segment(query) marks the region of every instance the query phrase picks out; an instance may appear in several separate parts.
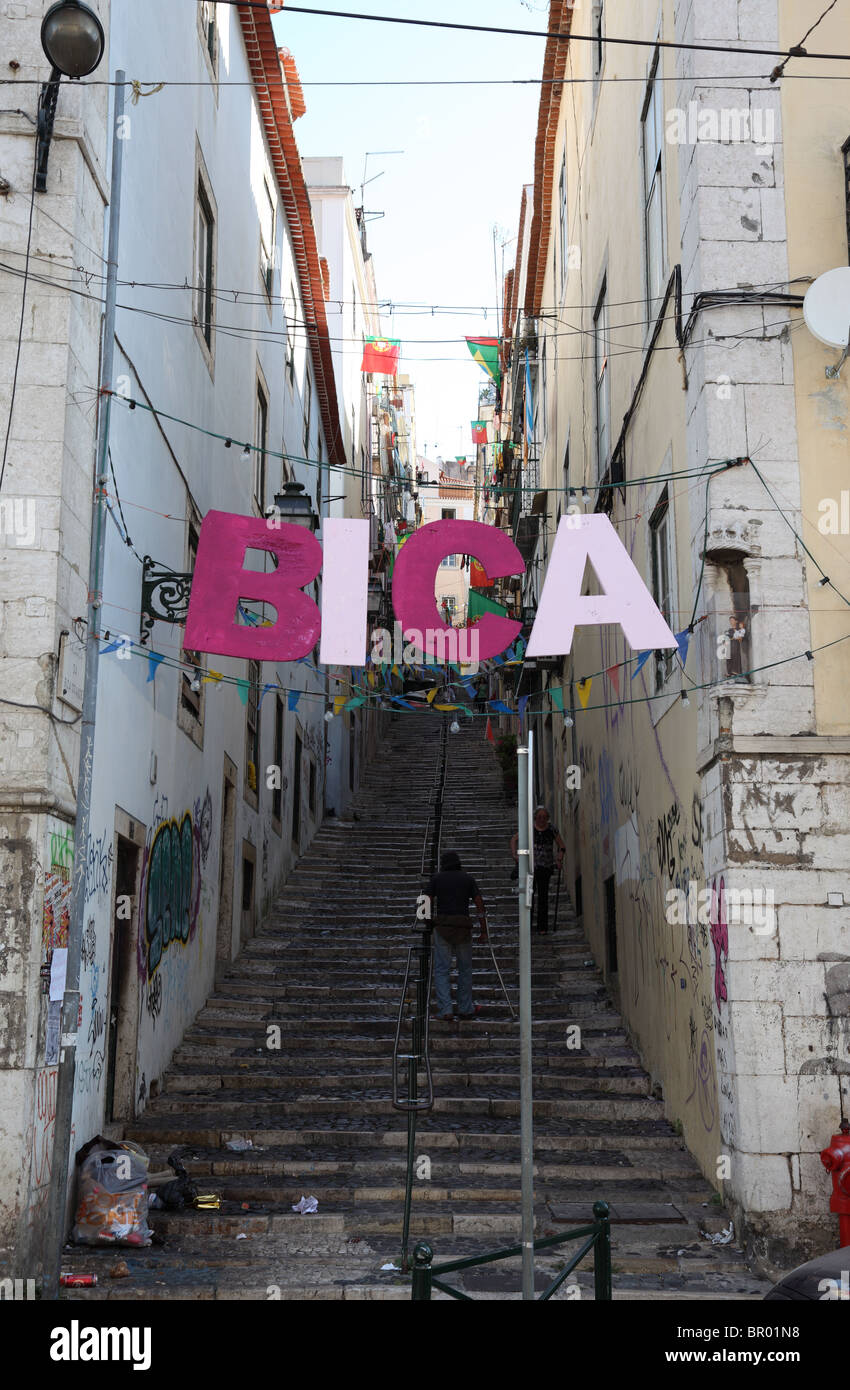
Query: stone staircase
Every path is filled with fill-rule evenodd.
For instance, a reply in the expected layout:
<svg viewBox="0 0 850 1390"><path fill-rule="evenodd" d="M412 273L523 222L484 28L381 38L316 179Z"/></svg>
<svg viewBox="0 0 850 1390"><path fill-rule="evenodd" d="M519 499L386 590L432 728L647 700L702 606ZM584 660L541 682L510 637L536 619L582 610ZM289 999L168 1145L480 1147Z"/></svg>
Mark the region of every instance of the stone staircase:
<svg viewBox="0 0 850 1390"><path fill-rule="evenodd" d="M67 1251L65 1268L99 1273L97 1288L65 1291L66 1298L150 1299L410 1299L409 1281L385 1266L399 1258L405 1176L406 1116L389 1105L393 1037L421 872L429 799L439 752L439 727L432 717L398 716L358 802L358 821L325 823L286 885L267 923L227 971L175 1054L161 1094L124 1133L149 1151L155 1169L177 1148L202 1190L221 1194L220 1211L151 1212L151 1223L165 1243L142 1251ZM535 1214L540 1237L588 1221L595 1199L611 1204L615 1299L742 1299L762 1296L768 1286L752 1277L736 1245L713 1246L698 1228L722 1213L687 1150L666 1121L562 894L556 935L533 938ZM487 947L475 947L474 988L484 1013L477 1021L431 1025L435 1104L419 1121L411 1241L427 1237L439 1261L509 1245L518 1238L520 1189L518 1022L512 1020ZM502 793L499 770L479 722L449 738L442 845L457 850L484 892L496 956L515 1008L518 983L517 902L508 846L516 813ZM519 1262L512 1259L454 1276L454 1285L484 1299L518 1298ZM587 1259L556 1297L593 1298L592 1264ZM537 1286L544 1289L565 1260L555 1252L537 1259ZM303 1195L318 1198L318 1213L301 1215L291 1210ZM108 1269L123 1257L131 1277L113 1281ZM581 1028L581 1051L567 1047L568 1027ZM270 1024L280 1028L280 1050L268 1047ZM245 1152L226 1148L233 1140L252 1142Z"/></svg>

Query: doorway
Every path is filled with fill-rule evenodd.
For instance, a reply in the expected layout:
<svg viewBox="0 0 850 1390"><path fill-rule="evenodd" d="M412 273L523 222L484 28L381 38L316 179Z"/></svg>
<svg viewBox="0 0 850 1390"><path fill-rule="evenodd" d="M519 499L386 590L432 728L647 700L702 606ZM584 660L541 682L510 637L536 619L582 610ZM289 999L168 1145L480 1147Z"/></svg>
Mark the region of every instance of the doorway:
<svg viewBox="0 0 850 1390"><path fill-rule="evenodd" d="M236 798L237 772L235 764L225 753L222 789L221 835L219 859L219 904L216 943L216 957L217 965L222 962L229 964L234 957L233 944L233 922L236 827Z"/></svg>
<svg viewBox="0 0 850 1390"><path fill-rule="evenodd" d="M105 1119L109 1123L133 1119L135 1115L137 1045L140 997L137 961L139 920L139 891L145 827L124 812L117 809L114 848L115 866L109 965L109 994L107 1004Z"/></svg>

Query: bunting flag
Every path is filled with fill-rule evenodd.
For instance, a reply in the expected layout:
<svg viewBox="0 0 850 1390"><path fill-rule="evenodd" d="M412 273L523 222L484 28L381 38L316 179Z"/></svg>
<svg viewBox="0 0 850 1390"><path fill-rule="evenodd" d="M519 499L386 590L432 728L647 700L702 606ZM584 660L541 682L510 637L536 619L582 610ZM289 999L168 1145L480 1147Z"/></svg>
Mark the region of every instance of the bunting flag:
<svg viewBox="0 0 850 1390"><path fill-rule="evenodd" d="M518 701L518 709L520 729L522 730L525 711L527 705L530 697L527 695L520 697Z"/></svg>
<svg viewBox="0 0 850 1390"><path fill-rule="evenodd" d="M355 696L348 700L345 706L346 709L355 709L365 704L366 702L365 697L361 696Z"/></svg>
<svg viewBox="0 0 850 1390"><path fill-rule="evenodd" d="M148 655L148 670L147 683L154 682L159 664L165 659L165 656L152 651Z"/></svg>
<svg viewBox="0 0 850 1390"><path fill-rule="evenodd" d="M302 692L293 690L290 690L288 696L288 707L289 711L293 711L296 709Z"/></svg>
<svg viewBox="0 0 850 1390"><path fill-rule="evenodd" d="M393 664L391 668L391 674L397 678L401 679L399 668L397 664Z"/></svg>
<svg viewBox="0 0 850 1390"><path fill-rule="evenodd" d="M336 695L334 698L334 705L333 712L335 716L339 715L346 705L348 697L344 695Z"/></svg>
<svg viewBox="0 0 850 1390"><path fill-rule="evenodd" d="M250 687L250 681L246 678L240 678L236 680L236 685L240 700L243 706L247 705L248 696Z"/></svg>
<svg viewBox="0 0 850 1390"><path fill-rule="evenodd" d="M417 708L407 700L400 696L392 696L392 701L400 706L409 709Z"/></svg>
<svg viewBox="0 0 850 1390"><path fill-rule="evenodd" d="M266 694L270 691L278 688L275 682L265 683L259 699L258 706L258 711L261 706Z"/></svg>
<svg viewBox="0 0 850 1390"><path fill-rule="evenodd" d="M125 644L125 638L120 638L113 641L107 646L102 649L101 655L109 654L122 648Z"/></svg>
<svg viewBox="0 0 850 1390"><path fill-rule="evenodd" d="M499 700L491 700L487 702L491 707L501 714L511 715L513 712L507 704Z"/></svg>
<svg viewBox="0 0 850 1390"><path fill-rule="evenodd" d="M563 713L564 707L563 692L561 687L555 686L551 686L549 690L552 702L557 710Z"/></svg>
<svg viewBox="0 0 850 1390"><path fill-rule="evenodd" d="M220 683L223 679L223 673L211 670L205 674L203 678L203 683Z"/></svg>
<svg viewBox="0 0 850 1390"><path fill-rule="evenodd" d="M472 442L476 444L487 444L487 425L486 421L478 420L471 422Z"/></svg>
<svg viewBox="0 0 850 1390"><path fill-rule="evenodd" d="M429 704L433 704L434 701L438 693L438 687L433 687L427 694L426 699Z"/></svg>
<svg viewBox="0 0 850 1390"><path fill-rule="evenodd" d="M460 709L463 707L453 704L438 704L434 706L434 708L441 711L455 711Z"/></svg>
<svg viewBox="0 0 850 1390"><path fill-rule="evenodd" d="M639 654L639 658L636 666L632 674L631 679L632 681L637 676L643 666L649 658L651 654L651 649Z"/></svg>
<svg viewBox="0 0 850 1390"><path fill-rule="evenodd" d="M620 696L620 684L619 665L615 664L608 668L606 673L610 680L618 697Z"/></svg>
<svg viewBox="0 0 850 1390"><path fill-rule="evenodd" d="M687 628L681 632L675 634L682 666L685 667L687 659L691 633Z"/></svg>
<svg viewBox="0 0 850 1390"><path fill-rule="evenodd" d="M577 686L577 690L580 702L583 709L587 708L588 703L591 691L592 681L592 677L589 677L584 680L578 682Z"/></svg>
<svg viewBox="0 0 850 1390"><path fill-rule="evenodd" d="M499 386L501 382L501 372L499 362L499 352L500 342L498 338L488 337L467 337L466 341L469 349L474 359Z"/></svg>
<svg viewBox="0 0 850 1390"><path fill-rule="evenodd" d="M486 739L492 743L496 742L490 718L488 715L486 727Z"/></svg>
<svg viewBox="0 0 850 1390"><path fill-rule="evenodd" d="M397 374L400 352L400 340L394 340L381 337L372 337L366 339L361 367L361 371L365 373L373 373L393 376Z"/></svg>

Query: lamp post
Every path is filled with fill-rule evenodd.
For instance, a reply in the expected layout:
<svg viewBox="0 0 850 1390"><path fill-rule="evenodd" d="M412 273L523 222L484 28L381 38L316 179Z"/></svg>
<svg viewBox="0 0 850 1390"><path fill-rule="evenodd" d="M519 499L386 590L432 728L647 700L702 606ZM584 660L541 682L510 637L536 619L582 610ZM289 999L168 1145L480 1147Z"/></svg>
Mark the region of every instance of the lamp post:
<svg viewBox="0 0 850 1390"><path fill-rule="evenodd" d="M319 518L313 509L310 497L306 493L303 484L296 482L288 482L284 484L282 492L275 496L274 505L275 516L285 523L299 525L309 529L315 533L319 525Z"/></svg>
<svg viewBox="0 0 850 1390"><path fill-rule="evenodd" d="M41 45L52 69L50 79L42 87L38 107L35 191L45 193L47 185L47 168L60 85L62 75L74 80L87 76L99 66L105 50L105 37L103 27L97 15L79 0L59 0L45 15L41 28Z"/></svg>

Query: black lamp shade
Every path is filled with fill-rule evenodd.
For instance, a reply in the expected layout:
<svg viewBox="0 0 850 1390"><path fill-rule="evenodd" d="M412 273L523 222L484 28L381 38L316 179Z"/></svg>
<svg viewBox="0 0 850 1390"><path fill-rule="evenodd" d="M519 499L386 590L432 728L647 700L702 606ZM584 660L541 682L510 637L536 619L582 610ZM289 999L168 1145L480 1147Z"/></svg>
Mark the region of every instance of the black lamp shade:
<svg viewBox="0 0 850 1390"><path fill-rule="evenodd" d="M42 47L53 68L68 78L83 78L98 68L104 54L105 40L103 27L97 16L89 7L74 0L61 0L45 14L41 29Z"/></svg>

